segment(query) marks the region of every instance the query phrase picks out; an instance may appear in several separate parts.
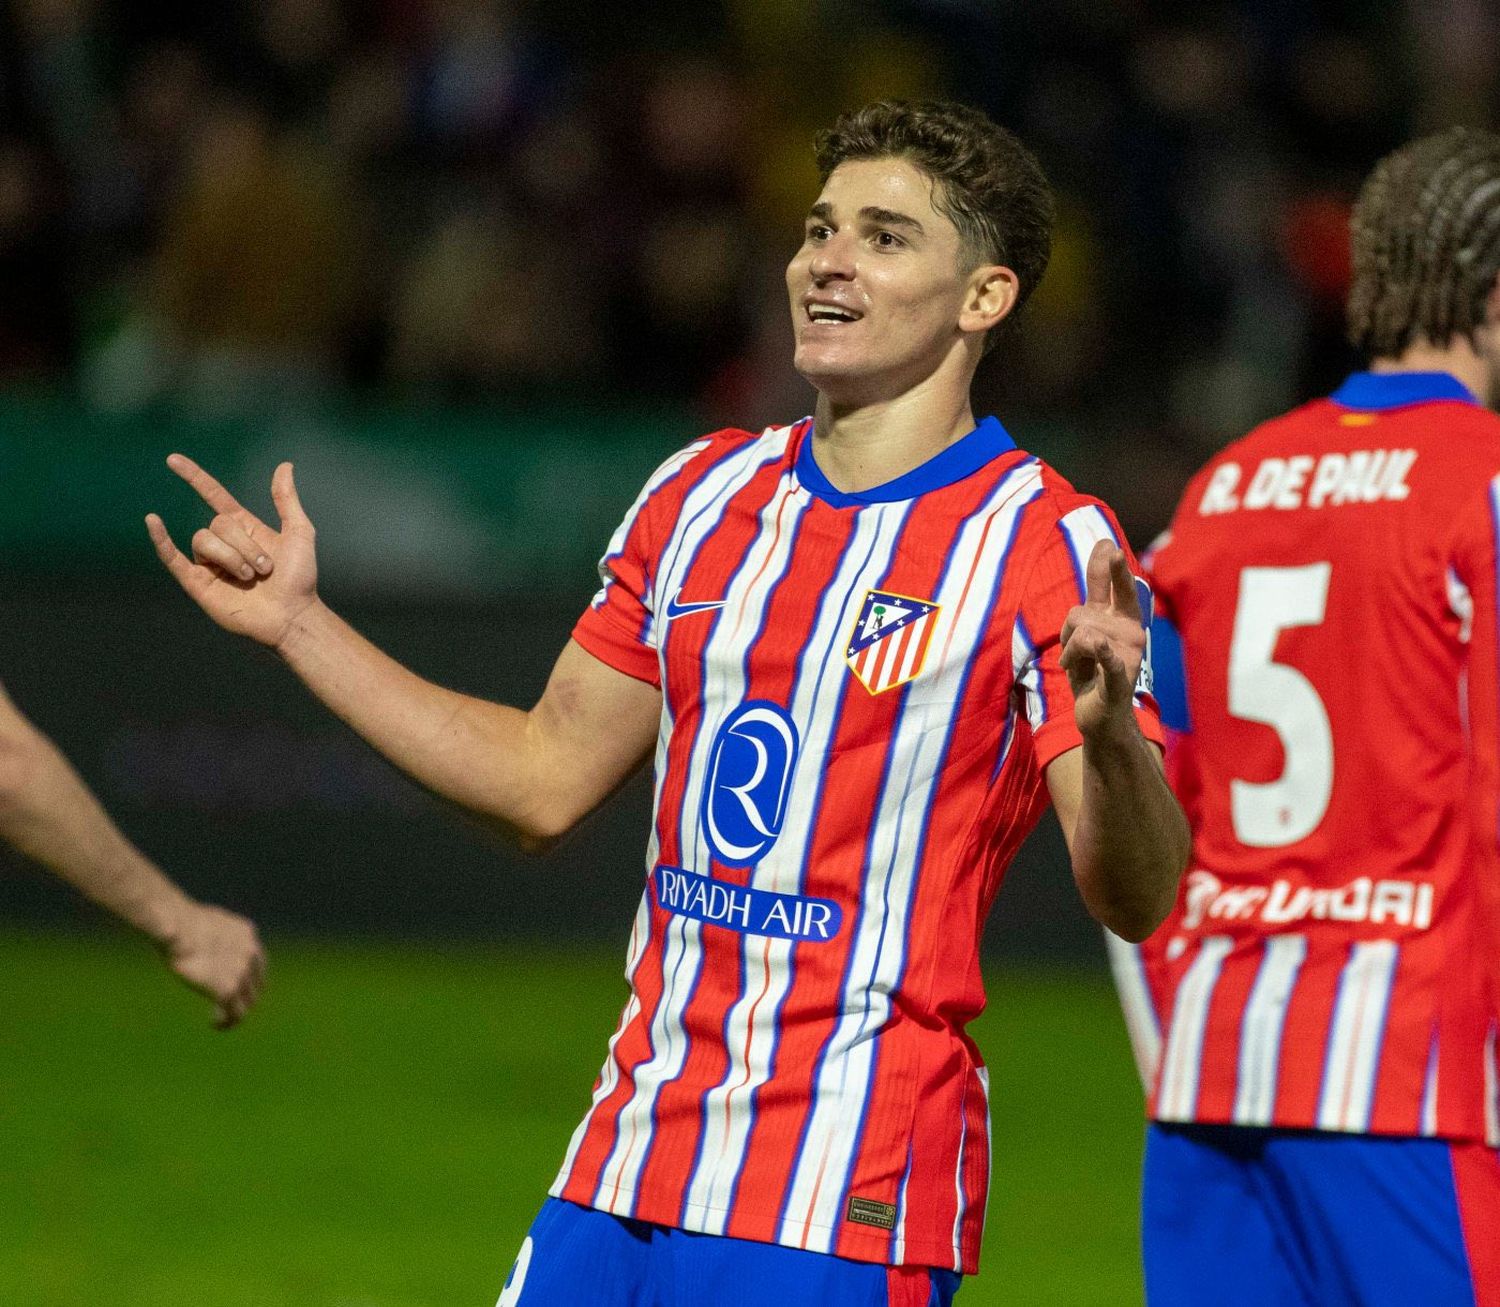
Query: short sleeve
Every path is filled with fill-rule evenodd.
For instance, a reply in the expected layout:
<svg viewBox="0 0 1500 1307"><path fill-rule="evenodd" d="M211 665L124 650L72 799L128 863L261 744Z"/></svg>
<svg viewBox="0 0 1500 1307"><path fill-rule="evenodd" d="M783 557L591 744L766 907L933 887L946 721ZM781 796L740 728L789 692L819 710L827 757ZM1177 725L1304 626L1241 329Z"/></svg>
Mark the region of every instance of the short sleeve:
<svg viewBox="0 0 1500 1307"><path fill-rule="evenodd" d="M655 582L661 541L667 537L678 496L672 492L685 467L710 443L706 439L685 447L663 463L649 479L614 534L598 565L601 587L573 629L573 639L595 657L631 677L659 687L661 681L655 634Z"/></svg>
<svg viewBox="0 0 1500 1307"><path fill-rule="evenodd" d="M1044 769L1059 756L1083 743L1074 718L1072 690L1060 663L1060 633L1068 612L1085 599L1085 564L1097 540L1107 539L1125 548L1133 573L1141 572L1110 512L1098 501L1081 500L1053 522L1033 564L1018 610L1014 635L1017 686L1033 735L1038 768ZM1160 745L1164 740L1156 701L1151 693L1153 675L1149 640L1135 692L1136 716L1145 737ZM1150 598L1143 595L1149 621Z"/></svg>

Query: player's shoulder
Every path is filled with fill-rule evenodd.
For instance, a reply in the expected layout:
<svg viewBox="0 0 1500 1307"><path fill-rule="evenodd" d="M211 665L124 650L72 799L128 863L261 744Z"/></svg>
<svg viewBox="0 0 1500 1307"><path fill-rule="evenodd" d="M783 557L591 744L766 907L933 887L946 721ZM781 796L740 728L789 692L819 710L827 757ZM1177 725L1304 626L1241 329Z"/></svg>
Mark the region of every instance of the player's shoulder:
<svg viewBox="0 0 1500 1307"><path fill-rule="evenodd" d="M1029 470L1034 477L1034 494L1028 506L1025 525L1033 532L1055 533L1060 525L1080 518L1097 518L1108 525L1110 532L1118 534L1114 515L1106 503L1098 497L1079 490L1062 474L1042 459L1031 456L1032 466Z"/></svg>
<svg viewBox="0 0 1500 1307"><path fill-rule="evenodd" d="M719 468L739 457L756 457L759 446L782 453L789 447L798 423L765 428L758 432L738 428L723 428L698 437L675 450L660 462L647 481L642 493L646 500L664 501L680 497Z"/></svg>
<svg viewBox="0 0 1500 1307"><path fill-rule="evenodd" d="M808 420L804 418L793 422L768 426L757 431L732 427L716 430L700 437L686 446L674 456L683 460L683 471L699 473L737 456L760 457L774 457L794 452L797 434Z"/></svg>

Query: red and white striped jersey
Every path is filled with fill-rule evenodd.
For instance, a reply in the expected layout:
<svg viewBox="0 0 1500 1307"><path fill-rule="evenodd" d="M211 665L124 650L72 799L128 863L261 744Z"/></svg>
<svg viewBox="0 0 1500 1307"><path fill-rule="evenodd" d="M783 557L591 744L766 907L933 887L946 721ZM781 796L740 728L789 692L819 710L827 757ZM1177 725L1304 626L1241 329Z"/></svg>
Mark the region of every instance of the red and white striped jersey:
<svg viewBox="0 0 1500 1307"><path fill-rule="evenodd" d="M993 418L913 472L866 493L841 494L816 467L808 421L763 432L721 431L678 452L649 481L602 560L604 584L574 638L602 661L664 690L646 884L628 949L629 996L586 1116L574 1135L552 1195L639 1220L890 1263L976 1269L990 1164L986 1068L964 1027L985 1005L977 950L983 923L1008 862L1047 804L1042 769L1079 740L1056 642L1066 612L1081 600L1084 562L1098 538L1122 538L1107 510L1014 446ZM1141 707L1145 727L1159 739L1153 706Z"/></svg>
<svg viewBox="0 0 1500 1307"><path fill-rule="evenodd" d="M1497 1141L1495 971L1500 955L1497 730L1496 530L1500 505L1500 423L1447 374L1356 374L1335 394L1265 424L1215 457L1189 486L1167 536L1147 555L1160 611L1180 632L1187 694L1188 733L1169 747L1169 766L1194 828L1193 858L1172 916L1140 950L1111 946L1129 1024L1156 1119Z"/></svg>

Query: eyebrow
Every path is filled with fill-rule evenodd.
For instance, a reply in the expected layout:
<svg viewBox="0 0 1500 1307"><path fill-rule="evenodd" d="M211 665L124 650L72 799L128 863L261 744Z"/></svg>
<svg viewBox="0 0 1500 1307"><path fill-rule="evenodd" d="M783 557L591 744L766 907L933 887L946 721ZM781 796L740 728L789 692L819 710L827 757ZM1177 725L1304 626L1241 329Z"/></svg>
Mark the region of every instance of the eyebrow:
<svg viewBox="0 0 1500 1307"><path fill-rule="evenodd" d="M925 235L925 230L920 222L913 217L896 211L876 206L867 206L859 210L859 216L867 221L884 226L894 226L906 228L918 235ZM825 201L820 201L812 206L808 217L825 221L831 220L833 215L832 205Z"/></svg>

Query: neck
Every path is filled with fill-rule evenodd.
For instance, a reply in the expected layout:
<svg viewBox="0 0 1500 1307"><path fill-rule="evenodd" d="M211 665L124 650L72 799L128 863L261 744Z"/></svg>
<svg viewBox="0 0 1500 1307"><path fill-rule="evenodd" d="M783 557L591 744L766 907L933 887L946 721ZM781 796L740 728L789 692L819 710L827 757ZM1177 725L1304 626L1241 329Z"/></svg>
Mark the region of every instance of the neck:
<svg viewBox="0 0 1500 1307"><path fill-rule="evenodd" d="M1490 366L1468 339L1455 335L1447 345L1439 346L1423 339L1407 347L1400 355L1372 359L1370 370L1376 373L1411 372L1444 372L1453 376L1484 404L1489 402L1494 383Z"/></svg>
<svg viewBox="0 0 1500 1307"><path fill-rule="evenodd" d="M967 386L956 388L933 377L895 397L863 403L842 404L820 392L815 412L814 451L820 470L837 489L854 494L887 483L916 468L971 431L975 426Z"/></svg>

